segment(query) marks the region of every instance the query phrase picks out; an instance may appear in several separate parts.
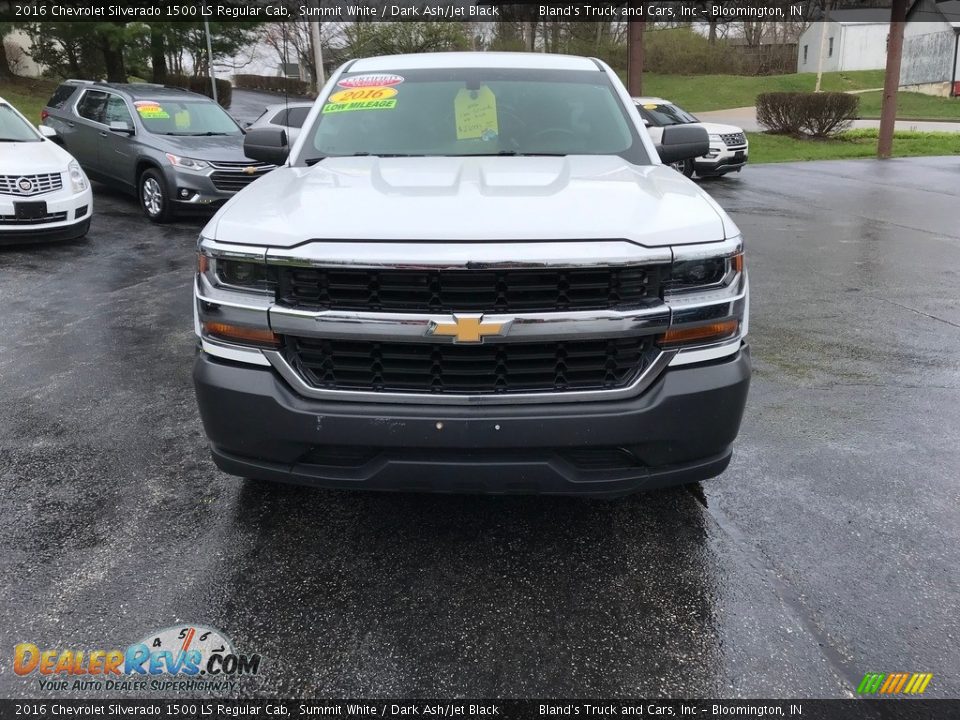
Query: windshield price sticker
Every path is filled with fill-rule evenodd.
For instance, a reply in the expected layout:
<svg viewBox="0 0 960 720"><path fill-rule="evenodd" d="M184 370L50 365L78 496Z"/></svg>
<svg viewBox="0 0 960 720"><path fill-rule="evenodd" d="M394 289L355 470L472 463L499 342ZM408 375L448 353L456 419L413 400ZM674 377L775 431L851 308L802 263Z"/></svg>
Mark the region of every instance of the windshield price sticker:
<svg viewBox="0 0 960 720"><path fill-rule="evenodd" d="M366 110L374 110L391 109L395 108L397 100L393 97L392 99L374 100L364 100L338 103L334 102L328 103L324 105L322 112L324 114L339 112Z"/></svg>
<svg viewBox="0 0 960 720"><path fill-rule="evenodd" d="M338 86L346 88L387 87L400 84L405 80L402 76L391 74L365 74L344 78L338 81Z"/></svg>
<svg viewBox="0 0 960 720"><path fill-rule="evenodd" d="M170 116L156 101L137 101L134 104L139 115L145 119L168 119Z"/></svg>
<svg viewBox="0 0 960 720"><path fill-rule="evenodd" d="M395 97L398 91L392 87L371 87L367 88L347 89L334 93L328 98L328 102L337 104L356 101L373 100L383 100Z"/></svg>
<svg viewBox="0 0 960 720"><path fill-rule="evenodd" d="M489 140L498 136L498 122L495 96L489 87L484 86L477 90L461 89L456 96L454 102L455 117L458 140L471 139L478 139Z"/></svg>

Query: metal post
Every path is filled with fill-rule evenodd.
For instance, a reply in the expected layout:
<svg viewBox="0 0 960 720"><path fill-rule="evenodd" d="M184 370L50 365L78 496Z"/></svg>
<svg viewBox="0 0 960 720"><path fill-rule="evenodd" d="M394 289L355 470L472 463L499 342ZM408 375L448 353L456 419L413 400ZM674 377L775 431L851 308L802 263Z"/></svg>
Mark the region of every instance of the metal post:
<svg viewBox="0 0 960 720"><path fill-rule="evenodd" d="M899 82L903 43L904 27L907 9L907 0L893 0L887 48L887 57L877 154L878 159L889 159L892 154L897 105L897 97Z"/></svg>
<svg viewBox="0 0 960 720"><path fill-rule="evenodd" d="M204 23L208 56L208 72L210 79L212 91L212 97L215 102L218 102L218 97L216 84L213 67L211 35L210 32L209 23L205 18Z"/></svg>

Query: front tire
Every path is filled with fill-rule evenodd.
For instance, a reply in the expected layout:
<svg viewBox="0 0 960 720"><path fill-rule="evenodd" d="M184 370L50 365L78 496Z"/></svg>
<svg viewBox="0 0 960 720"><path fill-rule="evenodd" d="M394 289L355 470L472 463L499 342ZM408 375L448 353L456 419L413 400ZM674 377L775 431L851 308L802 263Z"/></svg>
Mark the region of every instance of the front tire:
<svg viewBox="0 0 960 720"><path fill-rule="evenodd" d="M171 221L175 215L163 175L158 170L150 168L142 173L138 182L138 196L143 213L152 223L165 223Z"/></svg>
<svg viewBox="0 0 960 720"><path fill-rule="evenodd" d="M686 177L691 178L694 173L694 165L692 159L687 159L687 160L674 163L671 166Z"/></svg>

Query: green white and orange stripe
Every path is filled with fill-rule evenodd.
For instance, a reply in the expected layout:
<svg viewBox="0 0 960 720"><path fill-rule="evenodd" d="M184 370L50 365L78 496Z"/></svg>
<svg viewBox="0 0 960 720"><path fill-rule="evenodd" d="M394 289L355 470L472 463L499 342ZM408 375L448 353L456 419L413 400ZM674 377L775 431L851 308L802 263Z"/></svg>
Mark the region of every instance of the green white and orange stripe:
<svg viewBox="0 0 960 720"><path fill-rule="evenodd" d="M857 694L879 694L883 695L906 694L910 695L923 694L933 677L932 673L866 673L857 689Z"/></svg>

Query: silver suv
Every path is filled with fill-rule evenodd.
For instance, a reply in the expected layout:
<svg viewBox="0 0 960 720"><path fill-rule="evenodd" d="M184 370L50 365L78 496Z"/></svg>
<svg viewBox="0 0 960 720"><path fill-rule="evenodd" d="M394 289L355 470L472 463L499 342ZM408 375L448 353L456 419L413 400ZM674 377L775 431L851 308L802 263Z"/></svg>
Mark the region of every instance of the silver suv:
<svg viewBox="0 0 960 720"><path fill-rule="evenodd" d="M186 90L142 83L120 84L70 80L58 87L41 114L42 123L54 129L59 143L73 155L91 178L137 196L144 214L153 222L170 221L179 210L220 205L254 180L273 169L274 165L248 160L243 152L243 131L228 113L207 97Z"/></svg>

